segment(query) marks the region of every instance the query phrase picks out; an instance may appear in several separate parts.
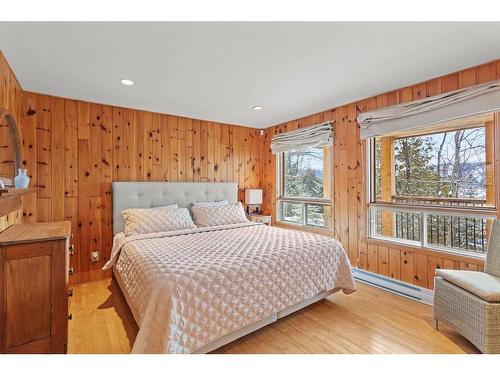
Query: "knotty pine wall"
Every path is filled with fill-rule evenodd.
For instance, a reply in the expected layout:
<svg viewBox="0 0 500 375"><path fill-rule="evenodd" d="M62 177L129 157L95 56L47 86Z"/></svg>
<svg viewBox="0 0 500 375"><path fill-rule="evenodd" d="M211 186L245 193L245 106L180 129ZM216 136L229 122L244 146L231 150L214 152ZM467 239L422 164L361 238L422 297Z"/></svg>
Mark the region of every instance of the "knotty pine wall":
<svg viewBox="0 0 500 375"><path fill-rule="evenodd" d="M247 187L260 187L260 169L259 150L261 138L257 129L129 109L23 92L22 97L21 120L25 145L25 163L36 190L24 201L24 216L26 222L35 222L55 220L71 220L76 253L72 263L76 273L72 281L79 282L98 279L106 275L100 269L109 258L112 242L111 182L117 181L238 181L240 193ZM89 253L100 249L102 260L98 263L91 263Z"/></svg>
<svg viewBox="0 0 500 375"><path fill-rule="evenodd" d="M437 267L475 270L482 267L483 262L479 260L446 254L378 241L366 240L365 163L365 142L360 140L360 129L356 120L358 113L439 94L485 82L500 79L500 60L492 62L397 90L274 126L265 130L262 160L262 182L265 192L263 210L275 214L276 210L276 160L269 147L272 135L326 121L333 121L335 134L333 150L334 158L333 173L334 195L333 203L334 213L334 235L344 246L353 265L366 270L424 287L432 289L434 272Z"/></svg>
<svg viewBox="0 0 500 375"><path fill-rule="evenodd" d="M5 58L0 50L0 107L4 108L10 111L15 118L19 125L22 91L21 87ZM12 153L10 147L10 133L6 124L0 124L0 176L4 169L13 168ZM11 224L20 222L22 218L22 213L20 210L0 217L0 231Z"/></svg>
<svg viewBox="0 0 500 375"><path fill-rule="evenodd" d="M257 129L130 109L55 97L23 91L4 57L0 51L0 105L13 113L22 132L24 164L31 178L30 187L35 188L23 197L23 222L31 223L55 220L68 220L72 222L73 241L76 250L70 264L75 270L75 275L70 278L72 283L98 279L108 275L100 269L109 258L112 242L111 181L234 181L239 183L241 200L246 187L260 187L261 168L260 160L262 140ZM90 251L101 250L101 262L90 263ZM11 157L0 152L0 163ZM0 225L8 218L0 218Z"/></svg>

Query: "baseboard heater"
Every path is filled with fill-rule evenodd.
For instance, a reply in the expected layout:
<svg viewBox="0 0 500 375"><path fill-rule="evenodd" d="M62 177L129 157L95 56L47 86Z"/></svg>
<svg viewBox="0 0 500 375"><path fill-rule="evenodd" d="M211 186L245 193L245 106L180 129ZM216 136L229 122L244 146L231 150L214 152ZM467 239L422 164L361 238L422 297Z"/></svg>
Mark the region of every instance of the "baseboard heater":
<svg viewBox="0 0 500 375"><path fill-rule="evenodd" d="M388 277L363 270L354 267L353 272L355 280L384 290L425 304L433 306L433 300L434 292L431 290L413 285L408 283L393 279Z"/></svg>

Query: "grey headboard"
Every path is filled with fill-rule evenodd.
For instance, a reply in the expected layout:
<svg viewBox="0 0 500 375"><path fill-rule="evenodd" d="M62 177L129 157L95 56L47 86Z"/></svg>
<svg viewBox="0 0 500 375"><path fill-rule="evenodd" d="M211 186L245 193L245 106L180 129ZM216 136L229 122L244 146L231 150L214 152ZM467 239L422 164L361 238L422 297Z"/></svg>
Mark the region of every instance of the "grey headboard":
<svg viewBox="0 0 500 375"><path fill-rule="evenodd" d="M113 233L123 232L124 227L124 223L122 215L122 211L128 208L147 208L163 206L170 204L176 203L181 207L191 208L192 203L199 202L222 200L227 200L231 203L236 203L238 200L238 187L237 183L231 182L113 182L112 186L113 200Z"/></svg>

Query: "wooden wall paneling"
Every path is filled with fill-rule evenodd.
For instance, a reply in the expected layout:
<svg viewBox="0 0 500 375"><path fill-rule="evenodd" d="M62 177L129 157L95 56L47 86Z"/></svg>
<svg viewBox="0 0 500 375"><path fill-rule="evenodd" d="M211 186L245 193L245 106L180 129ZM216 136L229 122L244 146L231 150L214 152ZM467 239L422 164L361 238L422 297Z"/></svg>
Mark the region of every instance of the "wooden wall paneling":
<svg viewBox="0 0 500 375"><path fill-rule="evenodd" d="M13 112L19 119L24 137L24 162L32 178L32 186L38 187L31 197L25 196L24 221L47 221L62 215L73 222L76 250L72 264L77 272L71 282L82 281L102 277L101 263L90 265L90 249L100 249L102 262L107 258L111 240L109 188L113 180L150 180L238 181L240 186L240 198L245 187L263 186L264 190L263 209L274 215L276 211L275 193L276 159L269 148L273 134L328 120L334 120L335 144L333 148L334 222L335 233L346 249L354 265L412 283L432 288L434 268L477 269L482 267L480 261L462 261L423 254L413 249L407 250L403 247L387 247L366 242L364 142L359 138L359 127L355 120L358 112L429 96L488 81L500 77L500 62L496 61L344 106L295 120L266 129L262 137L255 129L106 106L23 92L0 54L0 104ZM52 168L62 160L62 174Z"/></svg>
<svg viewBox="0 0 500 375"><path fill-rule="evenodd" d="M414 278L413 283L417 285L422 287L427 288L428 284L428 270L427 255L423 254L416 253L414 255Z"/></svg>
<svg viewBox="0 0 500 375"><path fill-rule="evenodd" d="M443 269L460 269L460 262L458 261L453 260L449 259L444 259L442 260L443 264Z"/></svg>
<svg viewBox="0 0 500 375"><path fill-rule="evenodd" d="M89 280L97 280L102 278L102 274L100 262L90 262L90 252L95 251L101 251L102 247L102 221L101 196L91 197L90 198L89 233L90 237L88 251L84 252L87 254L79 254L82 256L86 256L88 259L84 262L89 262Z"/></svg>
<svg viewBox="0 0 500 375"><path fill-rule="evenodd" d="M336 160L338 163L337 175L334 177L339 180L334 195L337 195L337 203L339 207L338 214L335 221L337 224L337 235L340 242L341 242L345 249L348 249L349 243L349 199L348 168L349 152L347 146L348 123L347 120L347 109L345 106L340 108L335 112L336 116L336 128L337 138L335 151L337 156ZM370 268L370 260L368 264Z"/></svg>
<svg viewBox="0 0 500 375"><path fill-rule="evenodd" d="M125 126L123 122L123 113L122 108L117 107L113 107L112 111L113 131L113 153L112 158L113 162L112 173L113 179L117 181L124 181L126 169L125 165L124 134L124 130Z"/></svg>
<svg viewBox="0 0 500 375"><path fill-rule="evenodd" d="M348 106L347 121L347 151L348 159L347 163L348 175L348 190L347 194L348 200L348 218L343 218L348 220L347 226L348 230L348 244L347 248L350 261L353 266L357 264L359 250L358 247L358 207L360 195L358 190L359 186L358 181L358 173L359 161L357 157L357 152L352 152L349 150L356 150L359 145L358 141L359 137L356 121L357 113L357 109L356 105L352 104Z"/></svg>
<svg viewBox="0 0 500 375"><path fill-rule="evenodd" d="M152 155L151 178L154 181L162 181L163 170L162 169L162 136L161 132L162 126L161 114L157 113L152 113Z"/></svg>
<svg viewBox="0 0 500 375"><path fill-rule="evenodd" d="M427 96L432 96L439 95L442 91L442 82L441 78L437 78L427 82L426 86Z"/></svg>
<svg viewBox="0 0 500 375"><path fill-rule="evenodd" d="M378 246L377 249L377 273L378 273L385 276L390 276L389 265L389 251L388 247L384 246Z"/></svg>
<svg viewBox="0 0 500 375"><path fill-rule="evenodd" d="M186 181L186 161L185 163L186 157L186 123L185 118L179 116L177 123L177 159L178 177L178 181Z"/></svg>
<svg viewBox="0 0 500 375"><path fill-rule="evenodd" d="M441 91L442 93L456 90L458 89L458 75L457 73L454 73L441 77Z"/></svg>
<svg viewBox="0 0 500 375"><path fill-rule="evenodd" d="M152 164L156 166L161 166L162 157L161 148L161 142L162 138L161 131L162 126L161 119L161 115L157 113L152 113L152 137L151 142L152 140Z"/></svg>
<svg viewBox="0 0 500 375"><path fill-rule="evenodd" d="M241 193L246 187L262 186L261 138L256 129L160 114L54 97L22 91L1 54L0 55L0 105L11 110L19 120L24 138L24 165L28 168L32 181L33 193L25 195L24 213L26 222L49 221L58 218L71 220L76 254L70 260L76 274L70 278L72 283L89 281L106 275L100 269L109 256L112 238L111 185L113 181L155 180L176 181L239 181ZM91 264L89 252L98 249L101 253L101 262ZM0 223L10 222L19 216L17 212L9 216L0 218ZM269 175L269 183L274 176L274 172Z"/></svg>
<svg viewBox="0 0 500 375"><path fill-rule="evenodd" d="M140 181L145 181L145 163L144 161L145 157L144 155L145 151L144 146L144 123L142 115L142 111L134 111L135 124L135 128L134 126L135 133L133 137L135 148L135 180Z"/></svg>
<svg viewBox="0 0 500 375"><path fill-rule="evenodd" d="M477 68L469 68L458 73L458 88L464 88L466 87L475 85L477 82Z"/></svg>
<svg viewBox="0 0 500 375"><path fill-rule="evenodd" d="M497 67L495 63L488 63L477 67L477 75L476 73L477 84L487 83L488 82L496 80L497 74Z"/></svg>
<svg viewBox="0 0 500 375"><path fill-rule="evenodd" d="M76 101L72 100L65 100L64 103L64 193L65 197L69 197L73 198L78 196L78 105Z"/></svg>
<svg viewBox="0 0 500 375"><path fill-rule="evenodd" d="M142 129L141 134L141 142L143 146L143 179L148 181L152 180L153 154L153 141L152 118L152 113L148 112L142 112L140 113Z"/></svg>
<svg viewBox="0 0 500 375"><path fill-rule="evenodd" d="M459 268L460 270L464 270L477 271L479 268L477 264L466 262L460 262Z"/></svg>
<svg viewBox="0 0 500 375"><path fill-rule="evenodd" d="M436 269L440 269L443 268L443 259L438 257L428 256L427 258L427 262L428 288L430 289L434 289L434 278L436 270Z"/></svg>
<svg viewBox="0 0 500 375"><path fill-rule="evenodd" d="M399 280L401 279L401 250L392 248L389 248L389 277Z"/></svg>
<svg viewBox="0 0 500 375"><path fill-rule="evenodd" d="M90 181L91 167L89 154L90 150L88 139L78 139L78 170L79 174L78 179L78 223L77 232L78 244L76 247L74 257L78 257L77 262L78 267L75 271L77 276L73 276L74 281L70 279L70 282L75 282L88 281L90 278L90 261L88 256L88 252L90 248L90 212L91 208L90 201Z"/></svg>
<svg viewBox="0 0 500 375"><path fill-rule="evenodd" d="M122 122L123 126L123 164L124 162L123 174L122 176L124 181L131 181L138 180L136 164L136 150L135 133L136 121L135 111L128 109L122 109L122 114L123 118Z"/></svg>
<svg viewBox="0 0 500 375"><path fill-rule="evenodd" d="M71 222L71 228L73 237L71 240L71 244L75 246L73 254L75 255L69 257L70 267L73 267L75 274L71 278L70 282L74 283L79 282L80 278L80 267L79 256L82 252L80 248L80 241L79 234L80 236L79 219L79 214L78 207L79 201L78 197L65 197L65 216L64 220L67 220Z"/></svg>
<svg viewBox="0 0 500 375"><path fill-rule="evenodd" d="M240 189L245 186L245 166L246 162L245 145L245 129L241 128L238 128L237 133L238 149L239 159L237 171L238 171L238 183L240 191L239 197L240 201L243 197Z"/></svg>
<svg viewBox="0 0 500 375"><path fill-rule="evenodd" d="M90 169L89 184L89 197L99 197L101 194L101 127L102 105L91 103L89 112L90 118L89 138L88 142L89 148L88 152Z"/></svg>
<svg viewBox="0 0 500 375"><path fill-rule="evenodd" d="M220 173L220 181L229 181L228 178L229 151L229 126L222 124L220 127L220 134L219 153L220 167L219 165Z"/></svg>
<svg viewBox="0 0 500 375"><path fill-rule="evenodd" d="M415 279L414 276L414 263L413 252L405 250L401 252L401 280L408 283L413 284Z"/></svg>
<svg viewBox="0 0 500 375"><path fill-rule="evenodd" d="M214 181L215 175L215 137L214 139L215 133L215 124L212 122L208 122L207 135L207 163L208 161L207 168L208 166L207 175L208 181Z"/></svg>
<svg viewBox="0 0 500 375"><path fill-rule="evenodd" d="M19 125L21 129L23 146L23 166L28 170L28 174L30 177L30 187L37 187L37 133L36 110L37 97L33 94L22 95L21 119ZM35 223L37 219L36 212L37 191L34 189L23 196L23 219L25 223Z"/></svg>
<svg viewBox="0 0 500 375"><path fill-rule="evenodd" d="M251 175L252 152L252 131L249 129L244 129L243 132L244 157L244 179L243 186L247 186L251 187L251 179L250 175Z"/></svg>
<svg viewBox="0 0 500 375"><path fill-rule="evenodd" d="M233 181L240 183L239 182L239 172L241 164L240 163L239 140L239 128L237 127L233 127L230 135L231 137L230 141L231 143L232 154L233 170Z"/></svg>
<svg viewBox="0 0 500 375"><path fill-rule="evenodd" d="M51 200L47 198L40 198L42 199L37 199L36 204L36 210L37 222L47 222L52 220L51 211Z"/></svg>
<svg viewBox="0 0 500 375"><path fill-rule="evenodd" d="M416 100L421 99L427 97L427 85L425 81L424 83L422 83L412 86L412 94L413 100Z"/></svg>
<svg viewBox="0 0 500 375"><path fill-rule="evenodd" d="M213 159L214 161L213 167L214 171L214 181L221 181L221 164L222 160L221 156L221 127L219 123L214 123L213 126L214 153Z"/></svg>
<svg viewBox="0 0 500 375"><path fill-rule="evenodd" d="M78 139L90 139L90 103L86 102L78 101L77 105L78 115Z"/></svg>
<svg viewBox="0 0 500 375"><path fill-rule="evenodd" d="M200 120L193 120L193 181L201 181L201 124Z"/></svg>
<svg viewBox="0 0 500 375"><path fill-rule="evenodd" d="M185 121L185 129L186 127L185 133L186 141L185 162L184 160L185 168L185 175L186 181L194 181L194 124L192 119L186 118Z"/></svg>
<svg viewBox="0 0 500 375"><path fill-rule="evenodd" d="M200 136L201 149L200 156L200 164L201 168L200 175L200 181L208 181L208 123L205 121L200 121L200 127L201 131Z"/></svg>
<svg viewBox="0 0 500 375"><path fill-rule="evenodd" d="M50 199L51 195L51 98L44 95L39 95L37 98L37 167L37 199ZM40 217L51 219L50 212L40 213ZM38 203L37 201L37 216L38 214Z"/></svg>
<svg viewBox="0 0 500 375"><path fill-rule="evenodd" d="M170 156L170 138L169 123L169 119L167 115L160 115L161 131L161 146L162 174L162 181L170 181L170 170L169 166Z"/></svg>
<svg viewBox="0 0 500 375"><path fill-rule="evenodd" d="M351 114L367 111L451 91L500 78L500 60L489 63L396 90L370 98L274 126L265 130L264 142L261 146L261 183L264 188L264 209L274 214L276 210L275 193L276 189L275 182L276 161L269 148L273 134L324 121L330 112L333 116L335 133L333 175L334 194L333 198L334 212L334 233L345 248L353 265L384 274L388 272L389 276L409 283L432 288L434 272L437 267L460 269L481 269L483 261L459 261L460 257L452 259L419 251L413 248L406 249L405 246L388 247L388 271L385 265L385 246L365 242L366 234L366 208L365 143L359 137L359 126ZM355 207L358 213L355 221L352 211ZM352 104L356 111L350 110Z"/></svg>
<svg viewBox="0 0 500 375"><path fill-rule="evenodd" d="M60 221L64 219L65 213L64 207L65 189L64 181L65 182L65 124L64 120L65 116L65 106L64 99L58 98L51 98L51 150L50 154L52 167L51 170L51 212L51 219L55 221Z"/></svg>
<svg viewBox="0 0 500 375"><path fill-rule="evenodd" d="M170 151L169 164L168 162L169 168L169 181L178 181L179 174L178 161L178 118L174 116L168 116L168 126L170 137Z"/></svg>
<svg viewBox="0 0 500 375"><path fill-rule="evenodd" d="M101 240L101 244L97 249L100 253L100 261L96 263L99 265L99 271L110 258L112 243L112 192L113 170L113 108L109 106L102 106L101 126L101 174L100 213L101 215L100 220L101 230L100 234Z"/></svg>
<svg viewBox="0 0 500 375"><path fill-rule="evenodd" d="M378 262L377 245L375 244L368 244L367 265L367 271L377 273L378 271Z"/></svg>

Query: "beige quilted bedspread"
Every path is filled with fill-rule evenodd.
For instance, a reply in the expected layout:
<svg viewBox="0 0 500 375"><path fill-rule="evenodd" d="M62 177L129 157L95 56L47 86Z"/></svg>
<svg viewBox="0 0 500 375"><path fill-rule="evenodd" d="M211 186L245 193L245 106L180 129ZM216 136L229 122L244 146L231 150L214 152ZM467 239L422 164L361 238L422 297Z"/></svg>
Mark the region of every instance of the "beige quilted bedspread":
<svg viewBox="0 0 500 375"><path fill-rule="evenodd" d="M244 223L212 227L123 237L118 235L115 239L111 260L106 264L105 270L115 266L128 296L130 306L140 328L133 347L132 353L190 353L219 338L287 308L321 292L342 290L346 293L351 293L356 289L347 255L339 242L334 239L310 233L290 230L253 223Z"/></svg>

